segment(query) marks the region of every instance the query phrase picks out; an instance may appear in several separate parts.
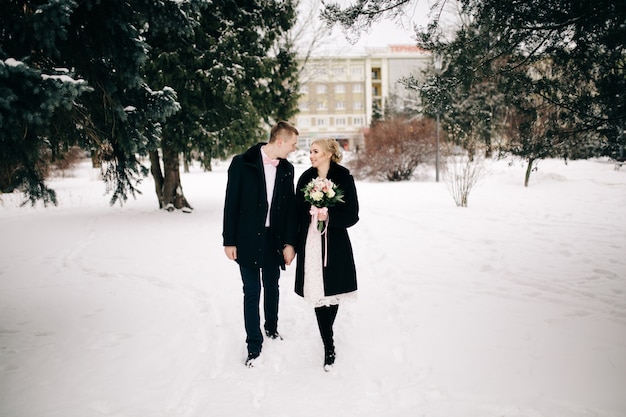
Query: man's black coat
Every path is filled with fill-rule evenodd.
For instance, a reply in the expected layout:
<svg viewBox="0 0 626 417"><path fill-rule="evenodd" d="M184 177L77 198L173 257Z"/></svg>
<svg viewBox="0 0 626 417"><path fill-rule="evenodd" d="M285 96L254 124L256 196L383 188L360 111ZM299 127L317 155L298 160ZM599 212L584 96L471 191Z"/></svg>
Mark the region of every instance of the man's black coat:
<svg viewBox="0 0 626 417"><path fill-rule="evenodd" d="M266 255L265 251L269 251L276 256L278 264L284 269L284 260L282 254L284 245L289 244L295 247L297 225L294 194L294 166L285 159L280 159L277 169L270 219L271 248L264 247L265 235L265 222L268 209L264 171L260 148L265 144L259 143L240 155L234 157L229 168L224 210L223 229L223 246L237 246L237 263L249 267L261 267Z"/></svg>

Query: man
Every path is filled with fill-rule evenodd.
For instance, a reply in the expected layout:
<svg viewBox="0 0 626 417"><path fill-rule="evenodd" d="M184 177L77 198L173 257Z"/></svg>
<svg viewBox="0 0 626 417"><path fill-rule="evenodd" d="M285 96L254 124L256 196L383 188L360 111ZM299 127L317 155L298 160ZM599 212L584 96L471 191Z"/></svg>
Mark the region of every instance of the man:
<svg viewBox="0 0 626 417"><path fill-rule="evenodd" d="M263 336L260 327L259 306L262 280L264 299L265 335L272 339L282 339L277 329L279 297L279 268L285 269L285 265L290 265L295 257L296 221L294 190L294 166L285 159L297 147L298 130L291 124L281 121L271 128L269 142L256 144L243 153L234 157L229 168L224 210L223 243L226 256L238 263L243 283L244 301L244 320L248 353L245 365L251 368L262 351Z"/></svg>

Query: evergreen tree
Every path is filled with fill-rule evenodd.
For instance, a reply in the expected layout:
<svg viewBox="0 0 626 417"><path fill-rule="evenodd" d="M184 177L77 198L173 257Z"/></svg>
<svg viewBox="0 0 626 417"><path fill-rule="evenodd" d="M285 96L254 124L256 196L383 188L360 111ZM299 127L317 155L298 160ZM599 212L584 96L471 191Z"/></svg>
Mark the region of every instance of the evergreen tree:
<svg viewBox="0 0 626 417"><path fill-rule="evenodd" d="M0 192L11 192L16 189L21 189L33 204L40 199L45 204L56 203L56 193L44 184L47 160L45 156L58 153L62 146L65 127L70 121L65 122L65 116L71 113L75 101L81 94L91 91L85 80L77 76L75 72L53 65L52 59L60 54L54 43L66 36L65 26L69 21L73 3L69 1L66 8L61 2L42 6L40 14L31 2L3 1L0 5Z"/></svg>
<svg viewBox="0 0 626 417"><path fill-rule="evenodd" d="M75 143L86 149L92 149L102 163L104 179L112 193L111 203L124 200L137 191L136 186L147 170L138 160L157 146L163 119L178 110L174 89L152 90L142 76L148 48L144 33L152 26L164 30L163 26L169 24L169 30L178 31L185 13L163 13L178 9L180 3L176 1L137 0L125 2L100 0L2 1L0 8L0 62L3 62L0 88L7 92L0 108L2 156L0 162L4 189L20 186L31 201L54 202L54 193L45 186L45 178L37 163L47 151L53 154ZM21 65L11 65L18 60Z"/></svg>
<svg viewBox="0 0 626 417"><path fill-rule="evenodd" d="M524 183L527 186L536 161L548 157L581 158L597 155L603 148L598 128L610 118L589 117L584 95L598 90L593 86L597 80L589 79L579 79L569 74L574 63L560 62L550 53L528 53L528 44L518 47L511 47L511 42L505 42L509 47L503 49L501 29L490 21L473 17L464 20L471 22L459 30L452 41L441 41L433 29L421 35L417 41L420 45L429 47L446 57L450 65L445 77L447 84L446 94L450 97L444 118L455 138L466 137L470 140L459 142L472 153L471 143L476 139L484 143L490 152L493 138L501 145L499 151L519 156L528 162ZM569 104L554 98L566 93L570 100ZM563 78L569 82L562 83Z"/></svg>
<svg viewBox="0 0 626 417"><path fill-rule="evenodd" d="M482 57L492 49L492 44L497 37L480 34L485 28L470 25L459 28L452 41L446 42L433 41L426 35L417 40L422 47L428 47L441 60L443 68L438 72L429 70L425 82L420 83L411 78L406 81L408 86L421 92L425 112L432 116L439 112L449 138L454 144L467 150L471 159L479 146L485 150L485 156L489 157L511 130L506 127L512 110L521 97L525 96L530 79L524 70L502 71L502 67L509 62L509 56L503 56L486 64L481 61Z"/></svg>
<svg viewBox="0 0 626 417"><path fill-rule="evenodd" d="M560 153L567 157L589 156L585 151L610 155L615 152L620 131L626 116L626 76L624 47L626 42L626 8L619 2L612 0L601 0L593 2L582 0L524 0L521 4L486 0L474 1L466 0L464 4L479 24L498 34L498 41L486 59L491 60L511 50L518 52L508 64L506 70L514 68L527 68L533 80L526 86L529 92L540 97L541 101L557 107L566 128L553 130L550 134L571 139L570 146L563 146Z"/></svg>
<svg viewBox="0 0 626 417"><path fill-rule="evenodd" d="M160 206L167 209L191 207L181 191L179 154L189 158L192 152L197 154L205 169L210 169L212 158L225 156L242 150L257 141L266 140L266 127L276 120L287 119L295 113L297 101L297 66L291 45L285 42L285 35L295 22L295 3L288 1L269 1L231 0L197 7L198 22L190 36L179 37L169 33L159 33L147 39L154 45L148 67L148 77L156 83L171 86L177 91L181 110L164 124L160 143L163 169L157 151L151 152L152 171Z"/></svg>
<svg viewBox="0 0 626 417"><path fill-rule="evenodd" d="M540 108L552 107L560 119L543 128L549 137L544 146L558 145L548 153L555 156L572 157L586 157L599 154L614 155L619 147L624 145L623 130L626 100L626 80L624 62L624 48L626 40L626 8L613 0L590 2L583 0L525 0L513 2L494 0L460 0L468 24L458 32L452 41L443 40L437 12L429 26L418 34L418 45L447 57L451 67L458 67L448 74L453 82L452 97L466 99L467 108L461 111L471 114L462 129L491 141L496 114L506 115L515 103L514 98L525 97L525 103L515 110L525 112L524 120L543 113L532 106L541 102ZM328 3L323 15L330 23L338 23L348 28L361 28L382 17L393 17L414 0L361 0L345 8L336 3ZM496 93L488 98L483 87Z"/></svg>

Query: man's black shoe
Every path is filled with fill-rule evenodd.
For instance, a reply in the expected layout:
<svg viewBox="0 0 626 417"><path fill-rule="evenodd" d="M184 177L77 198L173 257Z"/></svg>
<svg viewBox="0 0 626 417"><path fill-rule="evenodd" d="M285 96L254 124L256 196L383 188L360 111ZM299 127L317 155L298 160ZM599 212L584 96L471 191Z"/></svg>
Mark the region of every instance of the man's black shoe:
<svg viewBox="0 0 626 417"><path fill-rule="evenodd" d="M335 356L336 356L334 348L329 348L331 349L325 349L324 368L325 371L328 372L332 370L335 362Z"/></svg>
<svg viewBox="0 0 626 417"><path fill-rule="evenodd" d="M260 356L260 353L258 352L249 352L246 360L244 365L250 368L254 366L254 363L256 359Z"/></svg>
<svg viewBox="0 0 626 417"><path fill-rule="evenodd" d="M282 336L276 331L271 332L267 330L266 329L265 333L268 338L276 340L276 339L281 340L283 340Z"/></svg>

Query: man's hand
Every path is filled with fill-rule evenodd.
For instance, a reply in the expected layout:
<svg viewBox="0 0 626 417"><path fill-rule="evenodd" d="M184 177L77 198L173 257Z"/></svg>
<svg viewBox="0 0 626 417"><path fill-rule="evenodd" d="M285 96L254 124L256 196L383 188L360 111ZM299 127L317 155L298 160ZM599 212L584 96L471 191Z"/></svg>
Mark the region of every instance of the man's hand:
<svg viewBox="0 0 626 417"><path fill-rule="evenodd" d="M283 254L284 260L286 265L290 265L295 257L296 253L294 247L290 245L285 245L285 246L283 250Z"/></svg>
<svg viewBox="0 0 626 417"><path fill-rule="evenodd" d="M225 246L224 249L224 251L228 259L232 260L236 260L237 258L237 250L236 246Z"/></svg>

